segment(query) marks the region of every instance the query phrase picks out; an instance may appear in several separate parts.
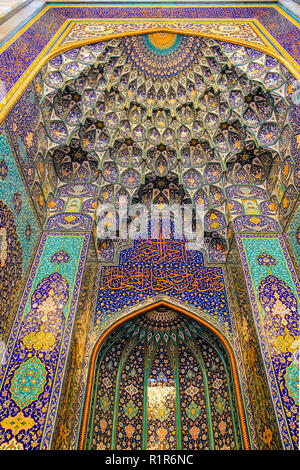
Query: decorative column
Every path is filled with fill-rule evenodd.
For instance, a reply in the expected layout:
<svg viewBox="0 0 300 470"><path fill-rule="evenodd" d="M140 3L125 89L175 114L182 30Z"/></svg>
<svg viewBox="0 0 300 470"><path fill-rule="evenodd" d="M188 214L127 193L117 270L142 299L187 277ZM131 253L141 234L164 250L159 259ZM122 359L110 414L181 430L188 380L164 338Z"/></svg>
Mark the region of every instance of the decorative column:
<svg viewBox="0 0 300 470"><path fill-rule="evenodd" d="M267 223L264 217L254 216L242 224L235 223L235 227L239 232L236 236L237 243L253 313L257 335L268 380L270 390L282 443L284 449L296 449L298 444L299 376L299 358L298 354L299 338L299 298L300 288L298 279L283 238L279 231L279 227ZM272 435L269 431L269 440L272 441ZM266 442L268 441L268 436L264 435Z"/></svg>
<svg viewBox="0 0 300 470"><path fill-rule="evenodd" d="M0 377L0 431L2 438L0 442L0 449L50 449L55 427L56 419L69 351L77 307L90 239L90 232L69 232L45 231L42 236L10 335Z"/></svg>

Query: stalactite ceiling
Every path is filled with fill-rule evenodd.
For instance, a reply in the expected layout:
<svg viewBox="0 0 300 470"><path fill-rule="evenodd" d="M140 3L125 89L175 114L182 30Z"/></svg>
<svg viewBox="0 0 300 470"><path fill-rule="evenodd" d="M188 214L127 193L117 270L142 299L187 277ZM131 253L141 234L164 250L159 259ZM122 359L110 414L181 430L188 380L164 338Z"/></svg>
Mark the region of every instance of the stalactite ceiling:
<svg viewBox="0 0 300 470"><path fill-rule="evenodd" d="M174 179L194 205L204 204L206 245L210 261L225 261L232 220L245 214L261 214L276 219L283 227L286 221L285 209L280 210L276 179L279 165L285 164L288 168L288 187L292 204L296 198L297 176L293 174L293 154L296 150L292 136L294 123L289 86L293 78L286 68L275 59L257 50L215 40L169 33L155 33L147 35L131 36L93 44L70 50L52 59L35 78L35 88L39 96L42 116L35 133L39 148L39 161L44 162L43 154L51 157L60 184L88 183L97 187L100 202L117 205L121 196L131 202L138 197L139 188L147 181L157 178ZM55 203L49 213L56 213Z"/></svg>

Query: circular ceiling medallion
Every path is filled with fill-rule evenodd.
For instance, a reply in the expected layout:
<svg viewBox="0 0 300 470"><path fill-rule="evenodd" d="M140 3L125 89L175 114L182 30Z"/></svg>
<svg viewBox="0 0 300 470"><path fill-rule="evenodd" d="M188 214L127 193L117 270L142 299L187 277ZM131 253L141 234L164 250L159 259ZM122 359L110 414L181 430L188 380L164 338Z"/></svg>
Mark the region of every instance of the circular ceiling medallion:
<svg viewBox="0 0 300 470"><path fill-rule="evenodd" d="M165 78L174 76L187 69L192 65L199 54L202 42L201 38L166 32L157 32L144 35L132 36L124 38L123 42L125 52L129 59L146 75L158 78Z"/></svg>

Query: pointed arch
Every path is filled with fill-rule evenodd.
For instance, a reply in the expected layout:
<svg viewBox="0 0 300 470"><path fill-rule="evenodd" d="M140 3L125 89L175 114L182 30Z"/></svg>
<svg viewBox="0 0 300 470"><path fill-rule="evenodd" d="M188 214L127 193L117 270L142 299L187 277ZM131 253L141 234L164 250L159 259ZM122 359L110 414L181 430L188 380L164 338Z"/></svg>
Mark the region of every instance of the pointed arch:
<svg viewBox="0 0 300 470"><path fill-rule="evenodd" d="M78 444L78 450L84 450L89 417L89 413L92 395L93 383L97 359L100 348L104 341L115 329L133 318L157 308L164 307L184 315L196 321L209 330L217 337L224 347L228 355L231 367L238 412L241 428L241 432L244 450L250 450L250 442L240 383L239 379L238 370L234 353L230 344L226 337L214 326L207 321L181 306L176 305L168 300L160 300L143 307L137 306L136 310L115 321L113 324L108 327L98 339L91 354L89 365L86 387L86 392L84 398Z"/></svg>

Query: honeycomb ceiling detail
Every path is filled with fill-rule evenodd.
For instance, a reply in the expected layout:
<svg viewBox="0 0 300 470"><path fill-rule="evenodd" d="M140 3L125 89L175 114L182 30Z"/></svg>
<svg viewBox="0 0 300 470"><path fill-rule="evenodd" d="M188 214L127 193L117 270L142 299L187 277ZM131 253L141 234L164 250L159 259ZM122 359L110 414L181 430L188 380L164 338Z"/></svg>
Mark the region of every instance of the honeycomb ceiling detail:
<svg viewBox="0 0 300 470"><path fill-rule="evenodd" d="M137 197L139 189L147 177L160 178L174 175L194 205L204 204L206 240L207 245L220 252L216 255L210 254L211 260L222 261L226 253L228 240L228 228L233 218L246 213L245 206L255 199L259 213L277 218L279 204L274 196L274 164L291 158L292 141L291 101L288 89L293 76L278 61L262 52L242 46L201 38L170 33L156 33L110 40L70 50L52 59L35 78L35 87L40 99L43 120L38 129L38 138L53 160L54 167L61 184L88 183L98 187L100 201L117 205L120 194L130 201Z"/></svg>

